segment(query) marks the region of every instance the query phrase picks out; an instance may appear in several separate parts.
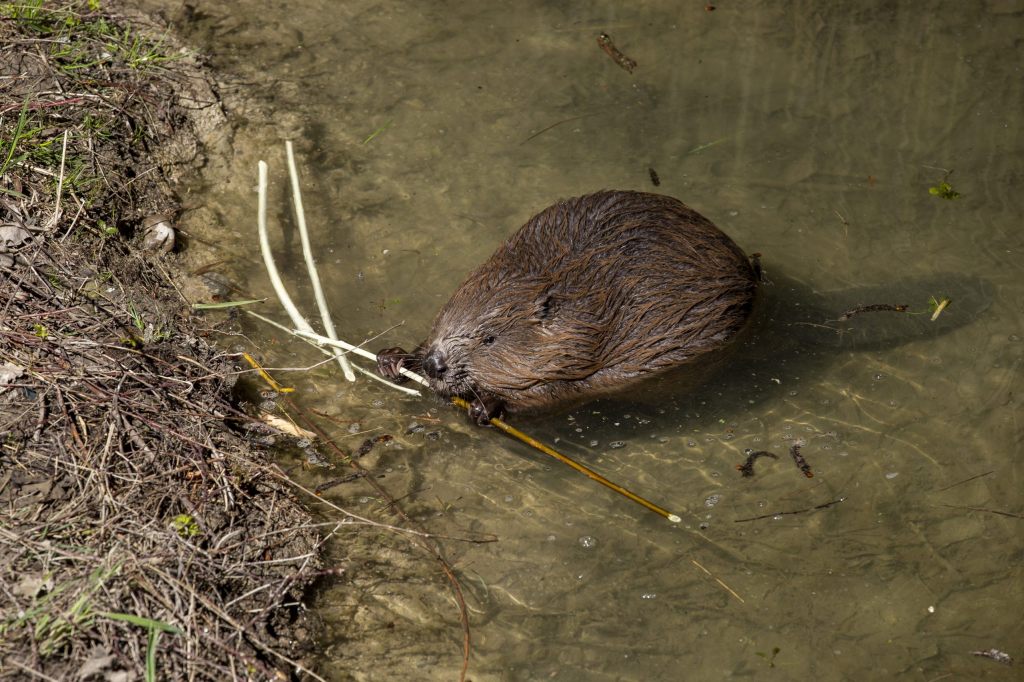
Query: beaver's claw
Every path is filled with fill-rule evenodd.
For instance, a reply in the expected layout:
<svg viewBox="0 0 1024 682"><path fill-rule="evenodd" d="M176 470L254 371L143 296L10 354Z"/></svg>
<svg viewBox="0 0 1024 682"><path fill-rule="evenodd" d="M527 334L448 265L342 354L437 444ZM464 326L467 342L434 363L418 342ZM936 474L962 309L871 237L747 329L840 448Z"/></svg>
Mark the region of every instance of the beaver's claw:
<svg viewBox="0 0 1024 682"><path fill-rule="evenodd" d="M381 375L395 383L404 383L408 381L408 377L401 374L400 371L403 367L409 367L412 363L412 356L403 349L399 347L384 349L377 353L377 362L378 370Z"/></svg>
<svg viewBox="0 0 1024 682"><path fill-rule="evenodd" d="M477 425L484 426L489 425L492 418L500 418L504 412L504 402L497 398L489 397L477 397L471 402L468 411L468 415Z"/></svg>

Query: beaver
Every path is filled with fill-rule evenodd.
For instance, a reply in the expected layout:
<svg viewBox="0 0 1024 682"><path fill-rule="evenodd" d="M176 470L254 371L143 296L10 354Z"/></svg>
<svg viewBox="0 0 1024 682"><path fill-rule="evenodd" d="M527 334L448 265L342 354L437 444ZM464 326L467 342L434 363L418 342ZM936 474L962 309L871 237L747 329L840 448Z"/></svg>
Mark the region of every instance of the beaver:
<svg viewBox="0 0 1024 682"><path fill-rule="evenodd" d="M710 221L675 198L633 191L603 191L557 202L534 216L463 282L435 317L429 336L410 354L400 348L383 349L378 355L378 371L393 381L401 381L400 367L424 372L433 391L445 397L461 397L471 402L470 416L481 425L505 412L539 411L608 394L689 363L694 363L729 344L750 318L759 278L757 269L740 248Z"/></svg>

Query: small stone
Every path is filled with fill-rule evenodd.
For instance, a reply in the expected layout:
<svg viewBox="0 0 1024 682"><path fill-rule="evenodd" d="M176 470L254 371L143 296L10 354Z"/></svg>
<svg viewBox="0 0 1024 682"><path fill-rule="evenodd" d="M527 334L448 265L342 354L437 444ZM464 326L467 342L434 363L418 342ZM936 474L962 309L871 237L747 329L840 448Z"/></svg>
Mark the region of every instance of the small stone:
<svg viewBox="0 0 1024 682"><path fill-rule="evenodd" d="M176 233L169 214L155 214L145 219L143 223L143 230L144 234L142 248L148 251L157 251L163 253L168 253L173 250L176 242Z"/></svg>

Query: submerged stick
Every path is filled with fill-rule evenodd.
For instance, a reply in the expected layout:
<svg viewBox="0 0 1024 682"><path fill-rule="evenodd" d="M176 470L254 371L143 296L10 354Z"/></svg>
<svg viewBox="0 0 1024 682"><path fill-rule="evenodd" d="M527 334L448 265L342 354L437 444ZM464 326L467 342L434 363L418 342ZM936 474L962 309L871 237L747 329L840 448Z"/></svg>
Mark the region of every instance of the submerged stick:
<svg viewBox="0 0 1024 682"><path fill-rule="evenodd" d="M790 453L794 461L806 478L813 478L814 475L812 469L803 456L800 451L801 447L801 443L794 443L790 449Z"/></svg>
<svg viewBox="0 0 1024 682"><path fill-rule="evenodd" d="M302 248L308 274L313 290L315 299L327 336L332 339L337 339L337 333L327 305L313 255L306 223L292 142L290 140L285 143L293 196L293 201ZM351 382L355 380L355 375L344 353L336 352L334 353L346 379Z"/></svg>
<svg viewBox="0 0 1024 682"><path fill-rule="evenodd" d="M907 312L910 306L903 304L871 304L867 305L859 305L843 313L836 321L846 321L855 316L863 313L888 311L891 312Z"/></svg>
<svg viewBox="0 0 1024 682"><path fill-rule="evenodd" d="M736 469L741 472L743 477L754 477L754 464L757 459L761 457L769 457L777 460L778 456L768 451L756 451L748 450L746 460L741 464L736 465Z"/></svg>
<svg viewBox="0 0 1024 682"><path fill-rule="evenodd" d="M785 515L796 515L824 509L828 508L843 502L848 498L840 497L831 501L811 507L797 510L776 512L747 518L738 519L734 519L735 523L747 522L777 517Z"/></svg>
<svg viewBox="0 0 1024 682"><path fill-rule="evenodd" d="M605 53L611 57L615 63L631 74L637 66L637 62L624 54L615 46L611 38L606 33L601 33L597 38L597 43Z"/></svg>

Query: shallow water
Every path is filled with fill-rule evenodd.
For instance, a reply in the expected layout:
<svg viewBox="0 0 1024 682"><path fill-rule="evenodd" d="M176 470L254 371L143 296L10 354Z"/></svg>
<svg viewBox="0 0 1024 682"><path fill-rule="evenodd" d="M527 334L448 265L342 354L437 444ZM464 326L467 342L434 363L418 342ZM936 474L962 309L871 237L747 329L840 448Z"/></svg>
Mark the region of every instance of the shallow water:
<svg viewBox="0 0 1024 682"><path fill-rule="evenodd" d="M605 2L404 3L363 0L217 3L199 0L172 19L243 90L269 96L270 105L231 111L240 125L230 155L212 164L189 225L219 247L196 246L191 259L231 259L225 271L249 297L269 295L254 243L255 160L270 161L277 222L290 230L281 139L296 140L307 210L338 325L350 340L384 335L368 346L415 345L459 280L532 214L557 199L603 188L653 190L649 167L661 177L658 191L678 197L716 222L748 252L761 252L780 314L821 323L856 303L904 303L926 311L929 296L955 296L940 322L854 319L854 337L767 320L714 381L662 403L603 403L521 425L685 519L676 527L562 466L425 399L406 398L367 380L348 386L333 367L288 376L305 407L334 415L333 435L353 450L369 430L397 437L365 460L395 497L434 533L458 537L494 533L498 543L442 542L466 592L473 638L470 677L475 680L848 679L1013 679L1020 666L1024 604L1024 470L1019 403L1024 281L1021 276L1024 152L1022 135L1024 3L1008 1L934 3L927 13L912 3L727 3L707 12L702 3L650 2L630 10ZM449 585L431 560L395 534L364 532L328 550L345 575L325 584L315 605L328 627L322 671L331 679L455 679L463 639ZM248 330L272 366L316 363L318 355L261 327ZM356 483L332 489L330 500L386 520L371 489ZM295 235L275 241L299 298L312 311ZM619 68L595 43L603 30L640 66L631 74ZM746 449L775 451L780 460L759 459L755 478L741 478L735 468ZM815 478L803 478L786 451L799 440ZM1013 668L969 654L993 647L1019 659ZM928 193L945 178L962 197L947 201ZM303 474L313 486L340 473L315 468Z"/></svg>

